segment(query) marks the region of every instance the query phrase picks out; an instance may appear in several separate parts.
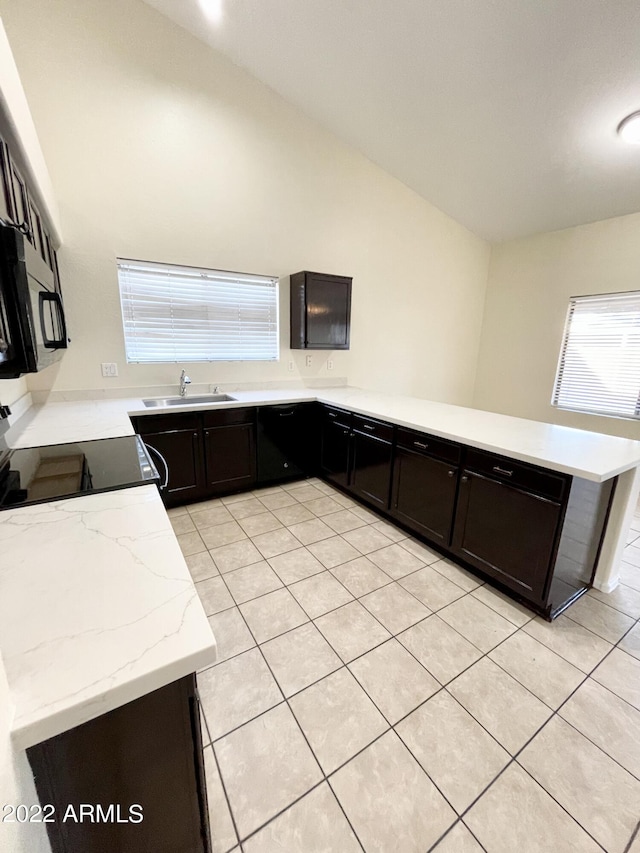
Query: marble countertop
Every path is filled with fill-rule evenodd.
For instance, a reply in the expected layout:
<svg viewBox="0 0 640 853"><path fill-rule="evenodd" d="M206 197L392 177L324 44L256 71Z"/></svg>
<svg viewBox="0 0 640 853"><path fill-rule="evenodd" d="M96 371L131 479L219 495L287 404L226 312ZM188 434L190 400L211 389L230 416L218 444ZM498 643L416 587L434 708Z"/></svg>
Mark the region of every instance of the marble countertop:
<svg viewBox="0 0 640 853"><path fill-rule="evenodd" d="M214 662L217 651L214 638L156 487L149 485L9 510L0 514L0 645L15 710L11 733L16 747L24 749L94 718Z"/></svg>
<svg viewBox="0 0 640 853"><path fill-rule="evenodd" d="M148 415L316 400L418 430L551 469L600 482L640 465L640 442L617 437L411 397L377 393L350 387L247 391L229 391L236 401L216 404L193 404L167 409L146 408L140 397L49 403L31 408L12 428L6 436L11 447L22 447L87 440L134 434L129 415Z"/></svg>

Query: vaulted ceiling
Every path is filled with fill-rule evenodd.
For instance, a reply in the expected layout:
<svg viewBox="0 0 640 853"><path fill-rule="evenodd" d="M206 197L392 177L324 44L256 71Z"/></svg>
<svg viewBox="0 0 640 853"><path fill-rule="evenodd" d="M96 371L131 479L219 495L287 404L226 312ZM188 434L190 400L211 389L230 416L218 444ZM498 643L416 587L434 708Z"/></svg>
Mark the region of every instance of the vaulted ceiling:
<svg viewBox="0 0 640 853"><path fill-rule="evenodd" d="M288 0L221 0L224 9L218 24L206 17L198 0L145 0L275 90L279 94L475 233L493 242L640 211L640 147L624 144L615 133L623 116L640 108L640 3L636 0Z"/></svg>

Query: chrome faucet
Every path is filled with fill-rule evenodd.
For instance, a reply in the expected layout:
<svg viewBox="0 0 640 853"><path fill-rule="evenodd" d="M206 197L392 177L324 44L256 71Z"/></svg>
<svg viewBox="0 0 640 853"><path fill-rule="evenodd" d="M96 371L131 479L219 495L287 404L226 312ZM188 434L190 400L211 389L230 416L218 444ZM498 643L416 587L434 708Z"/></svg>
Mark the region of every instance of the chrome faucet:
<svg viewBox="0 0 640 853"><path fill-rule="evenodd" d="M185 397L187 389L187 385L191 384L191 380L186 374L185 370L183 369L180 376L179 391L181 397Z"/></svg>

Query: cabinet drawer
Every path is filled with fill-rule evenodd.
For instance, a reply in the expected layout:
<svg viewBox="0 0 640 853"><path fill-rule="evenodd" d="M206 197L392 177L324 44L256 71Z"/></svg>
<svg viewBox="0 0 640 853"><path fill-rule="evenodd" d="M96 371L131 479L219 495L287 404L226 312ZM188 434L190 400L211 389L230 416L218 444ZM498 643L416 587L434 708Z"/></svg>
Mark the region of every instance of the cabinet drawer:
<svg viewBox="0 0 640 853"><path fill-rule="evenodd" d="M352 413L348 411L333 407L323 406L322 414L325 421L336 422L349 427L351 426L352 417Z"/></svg>
<svg viewBox="0 0 640 853"><path fill-rule="evenodd" d="M556 501L562 501L571 477L539 468L504 457L472 449L467 449L465 467L471 470L516 487L538 494Z"/></svg>
<svg viewBox="0 0 640 853"><path fill-rule="evenodd" d="M398 445L410 450L427 453L435 457L455 465L459 464L461 458L462 450L461 446L433 436L413 430L402 428L398 428L397 433L397 441Z"/></svg>
<svg viewBox="0 0 640 853"><path fill-rule="evenodd" d="M393 440L393 425L357 415L353 415L353 429L364 434L372 436L390 442Z"/></svg>
<svg viewBox="0 0 640 853"><path fill-rule="evenodd" d="M198 430L201 425L201 414L196 412L186 413L187 412L158 415L138 416L132 419L136 430L143 435L153 433L189 429Z"/></svg>
<svg viewBox="0 0 640 853"><path fill-rule="evenodd" d="M212 410L203 412L203 419L204 427L213 427L237 424L253 423L255 419L255 408L251 407L247 408L237 408L221 410Z"/></svg>

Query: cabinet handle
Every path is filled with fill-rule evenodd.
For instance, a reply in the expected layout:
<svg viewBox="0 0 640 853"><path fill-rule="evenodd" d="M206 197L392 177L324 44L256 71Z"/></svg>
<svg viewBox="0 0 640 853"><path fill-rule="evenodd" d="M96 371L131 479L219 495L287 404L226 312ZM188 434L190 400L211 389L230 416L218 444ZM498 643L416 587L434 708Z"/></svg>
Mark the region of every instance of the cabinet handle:
<svg viewBox="0 0 640 853"><path fill-rule="evenodd" d="M288 412L281 412L279 413L279 417L288 417L294 415L294 411L290 411Z"/></svg>
<svg viewBox="0 0 640 853"><path fill-rule="evenodd" d="M455 474L455 470L449 470L448 473L448 475L450 478L454 476Z"/></svg>
<svg viewBox="0 0 640 853"><path fill-rule="evenodd" d="M469 478L468 477L467 475L463 475L461 479L463 483L464 482L467 482Z"/></svg>
<svg viewBox="0 0 640 853"><path fill-rule="evenodd" d="M421 449L427 449L429 445L427 444L429 443L418 442L420 441L414 441L413 443L415 447L417 447Z"/></svg>
<svg viewBox="0 0 640 853"><path fill-rule="evenodd" d="M349 433L349 429L343 429L342 431L344 435L348 435Z"/></svg>
<svg viewBox="0 0 640 853"><path fill-rule="evenodd" d="M328 416L332 418L337 418L337 414L333 412L327 412Z"/></svg>
<svg viewBox="0 0 640 853"><path fill-rule="evenodd" d="M494 466L492 470L497 473L501 475L510 477L513 475L513 471L511 470L504 469L499 466Z"/></svg>
<svg viewBox="0 0 640 853"><path fill-rule="evenodd" d="M370 431L374 431L375 429L375 427L371 425L367 424L362 424L363 428Z"/></svg>

